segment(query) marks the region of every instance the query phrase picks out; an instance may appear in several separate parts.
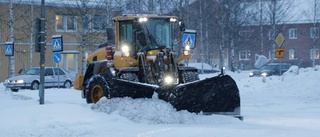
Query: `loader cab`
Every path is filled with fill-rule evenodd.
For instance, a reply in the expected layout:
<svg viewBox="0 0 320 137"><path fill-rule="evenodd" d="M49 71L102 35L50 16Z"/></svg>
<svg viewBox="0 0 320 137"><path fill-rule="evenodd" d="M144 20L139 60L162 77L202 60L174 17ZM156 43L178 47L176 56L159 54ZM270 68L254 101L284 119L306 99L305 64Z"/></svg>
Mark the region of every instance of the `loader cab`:
<svg viewBox="0 0 320 137"><path fill-rule="evenodd" d="M172 49L173 44L172 43L172 26L176 21L176 17L172 16L133 16L135 17L125 19L119 18L114 19L118 25L118 39L116 39L116 48L120 50L128 50L131 57L136 58L138 52L145 52L156 49Z"/></svg>

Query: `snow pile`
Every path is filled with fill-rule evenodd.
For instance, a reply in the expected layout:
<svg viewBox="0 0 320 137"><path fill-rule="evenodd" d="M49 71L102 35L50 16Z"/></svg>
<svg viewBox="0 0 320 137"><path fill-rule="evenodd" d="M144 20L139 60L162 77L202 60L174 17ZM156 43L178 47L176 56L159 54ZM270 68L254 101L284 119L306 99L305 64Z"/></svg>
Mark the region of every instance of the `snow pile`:
<svg viewBox="0 0 320 137"><path fill-rule="evenodd" d="M299 68L296 66L292 66L288 71L283 74L283 76L258 77L253 77L245 79L241 79L240 81L236 81L239 87L246 87L239 92L261 92L264 94L272 94L280 98L297 100L301 101L306 100L315 100L320 99L320 90L319 85L320 71L314 68Z"/></svg>
<svg viewBox="0 0 320 137"><path fill-rule="evenodd" d="M148 99L134 99L126 97L127 98L120 98L108 99L104 97L104 98L100 99L100 101L95 104L92 105L92 109L110 114L112 113L115 114L119 114L119 115L127 118L135 122L158 123L174 123L172 124L182 123L183 119L183 117L179 117L179 116L176 112L175 114L175 109L169 104L165 102L160 100ZM160 113L153 113L155 112L162 112Z"/></svg>
<svg viewBox="0 0 320 137"><path fill-rule="evenodd" d="M289 76L287 75L295 76L299 74L299 67L294 65L295 66L291 66L284 74L283 72L283 76Z"/></svg>
<svg viewBox="0 0 320 137"><path fill-rule="evenodd" d="M200 124L209 123L225 123L231 119L227 116L223 116L215 115L206 116L201 114L190 113L186 111L177 111L168 103L162 100L158 99L134 99L126 97L124 98L117 98L109 99L105 98L100 99L97 103L92 105L92 109L97 111L106 113L110 115L119 115L124 117L135 122L141 123L156 124L177 124L196 123ZM209 116L211 120L207 120Z"/></svg>

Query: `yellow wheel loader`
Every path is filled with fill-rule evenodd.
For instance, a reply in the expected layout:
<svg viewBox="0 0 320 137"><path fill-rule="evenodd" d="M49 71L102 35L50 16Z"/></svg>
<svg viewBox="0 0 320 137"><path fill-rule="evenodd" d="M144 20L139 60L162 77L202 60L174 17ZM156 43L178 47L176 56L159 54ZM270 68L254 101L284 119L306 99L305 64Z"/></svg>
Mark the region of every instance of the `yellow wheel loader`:
<svg viewBox="0 0 320 137"><path fill-rule="evenodd" d="M200 80L196 68L181 65L181 61L191 58L190 50L195 47L195 35L194 31L187 31L182 23L178 21L176 16L140 15L129 16L128 14L122 16L114 17L115 27L114 42L108 46L102 47L88 57L88 65L84 75L77 75L74 88L82 91L82 97L89 103L97 103L101 97L111 98L120 97L145 98L151 98L155 92L159 99L165 100L171 104L178 110L186 110L190 112L208 114L217 114L232 115L236 117L241 117L240 112L240 99L238 87L233 79L229 76L222 73L215 77ZM191 35L183 35L184 39L182 52L184 54L179 57L173 47L173 32L179 30Z"/></svg>

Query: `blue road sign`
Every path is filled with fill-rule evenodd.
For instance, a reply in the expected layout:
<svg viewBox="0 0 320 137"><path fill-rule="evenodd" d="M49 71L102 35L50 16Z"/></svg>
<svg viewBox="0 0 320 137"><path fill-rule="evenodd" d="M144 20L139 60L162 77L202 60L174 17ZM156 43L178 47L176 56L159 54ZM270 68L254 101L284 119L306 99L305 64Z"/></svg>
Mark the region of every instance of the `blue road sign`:
<svg viewBox="0 0 320 137"><path fill-rule="evenodd" d="M62 35L56 35L52 36L52 48L53 52L58 52L63 51L63 42Z"/></svg>
<svg viewBox="0 0 320 137"><path fill-rule="evenodd" d="M59 63L61 60L61 56L60 52L55 52L53 56L53 60L55 63Z"/></svg>
<svg viewBox="0 0 320 137"><path fill-rule="evenodd" d="M184 47L188 45L188 47L189 45L191 49L195 48L196 36L196 31L192 30L188 31L187 30L183 33L183 37L182 41L183 39L182 43L182 47Z"/></svg>
<svg viewBox="0 0 320 137"><path fill-rule="evenodd" d="M14 43L12 42L5 42L5 56L14 56Z"/></svg>

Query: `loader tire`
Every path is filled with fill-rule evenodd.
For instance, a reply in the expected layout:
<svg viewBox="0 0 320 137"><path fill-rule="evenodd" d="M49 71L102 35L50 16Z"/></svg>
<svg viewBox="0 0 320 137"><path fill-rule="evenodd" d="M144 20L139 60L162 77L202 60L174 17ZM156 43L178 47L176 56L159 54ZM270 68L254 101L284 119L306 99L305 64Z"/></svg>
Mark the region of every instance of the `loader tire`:
<svg viewBox="0 0 320 137"><path fill-rule="evenodd" d="M183 79L181 80L183 80L182 83L186 83L191 82L198 80L199 80L199 76L197 72L189 71L186 71L182 72L182 74Z"/></svg>
<svg viewBox="0 0 320 137"><path fill-rule="evenodd" d="M109 95L109 89L108 84L105 78L99 75L95 75L88 81L90 81L88 85L86 96L86 99L87 103L97 103L101 98L105 96L108 97Z"/></svg>

